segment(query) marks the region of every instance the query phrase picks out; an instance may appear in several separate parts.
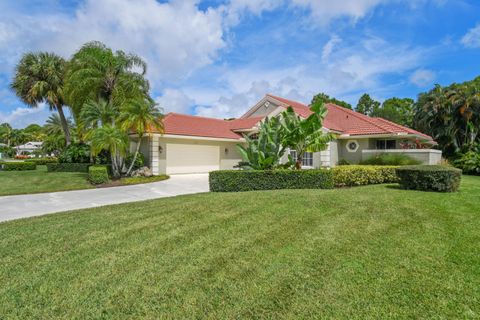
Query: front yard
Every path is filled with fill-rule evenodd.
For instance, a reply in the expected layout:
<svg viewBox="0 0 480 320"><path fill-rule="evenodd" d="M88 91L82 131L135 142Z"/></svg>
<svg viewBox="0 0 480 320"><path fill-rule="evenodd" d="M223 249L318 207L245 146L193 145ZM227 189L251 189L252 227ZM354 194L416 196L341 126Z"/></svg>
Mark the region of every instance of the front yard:
<svg viewBox="0 0 480 320"><path fill-rule="evenodd" d="M47 166L37 166L37 170L25 171L0 171L0 196L20 194L24 194L48 192L62 191L84 189L94 188L87 180L87 173L58 172L54 173L48 173L46 167Z"/></svg>
<svg viewBox="0 0 480 320"><path fill-rule="evenodd" d="M274 318L342 318L346 319L385 318L458 318L473 319L480 316L480 178L464 176L460 192L448 194L400 190L393 185L380 185L334 190L291 190L232 193L209 193L84 210L4 223L0 227L0 318L153 318Z"/></svg>

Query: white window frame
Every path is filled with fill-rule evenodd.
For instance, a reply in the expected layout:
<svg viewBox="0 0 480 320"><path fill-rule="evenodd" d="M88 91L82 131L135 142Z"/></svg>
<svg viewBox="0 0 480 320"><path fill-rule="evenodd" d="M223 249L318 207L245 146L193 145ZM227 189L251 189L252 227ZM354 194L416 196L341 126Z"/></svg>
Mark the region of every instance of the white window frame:
<svg viewBox="0 0 480 320"><path fill-rule="evenodd" d="M302 161L302 167L313 168L313 152L305 152ZM295 150L290 150L290 154L292 158L292 159L295 163L297 160L297 151Z"/></svg>

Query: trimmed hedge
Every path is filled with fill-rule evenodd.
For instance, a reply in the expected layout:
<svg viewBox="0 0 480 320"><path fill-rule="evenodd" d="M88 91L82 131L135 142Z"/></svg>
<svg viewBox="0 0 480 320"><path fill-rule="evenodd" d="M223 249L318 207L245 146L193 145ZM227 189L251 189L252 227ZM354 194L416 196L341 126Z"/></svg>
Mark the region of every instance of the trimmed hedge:
<svg viewBox="0 0 480 320"><path fill-rule="evenodd" d="M88 169L88 177L89 181L93 184L103 184L108 182L109 180L108 170L106 166L90 166Z"/></svg>
<svg viewBox="0 0 480 320"><path fill-rule="evenodd" d="M387 183L394 183L398 181L395 170L397 166L383 166L361 165L346 165L342 166L338 166L331 169L333 176L334 185L337 187L354 186Z"/></svg>
<svg viewBox="0 0 480 320"><path fill-rule="evenodd" d="M21 171L32 170L36 170L36 163L30 162L5 162L1 163L1 167L2 166L4 171Z"/></svg>
<svg viewBox="0 0 480 320"><path fill-rule="evenodd" d="M228 170L214 171L209 173L210 191L215 192L232 192L262 190L287 189L330 189L334 187L331 170L323 169L317 169L315 170L275 170L271 171L255 170Z"/></svg>
<svg viewBox="0 0 480 320"><path fill-rule="evenodd" d="M31 159L24 160L27 162L32 162L37 164L38 165L45 165L49 163L58 163L58 159L56 158L35 158Z"/></svg>
<svg viewBox="0 0 480 320"><path fill-rule="evenodd" d="M89 167L93 165L89 163L48 163L46 164L47 168L47 172L76 172L87 173Z"/></svg>
<svg viewBox="0 0 480 320"><path fill-rule="evenodd" d="M462 170L446 166L421 165L419 166L408 166L397 168L396 173L399 179L400 186L405 189L409 189L426 191L449 192L454 192L458 190L461 180Z"/></svg>

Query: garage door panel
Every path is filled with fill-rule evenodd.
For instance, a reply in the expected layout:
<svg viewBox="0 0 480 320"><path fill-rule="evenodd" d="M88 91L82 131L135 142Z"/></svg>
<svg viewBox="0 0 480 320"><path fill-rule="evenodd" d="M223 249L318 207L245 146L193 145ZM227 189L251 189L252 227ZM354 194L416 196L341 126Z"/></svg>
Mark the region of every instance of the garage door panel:
<svg viewBox="0 0 480 320"><path fill-rule="evenodd" d="M219 146L196 145L182 144L167 144L167 149L166 153L167 161L167 174L186 173L204 173L219 169L220 157L220 150Z"/></svg>

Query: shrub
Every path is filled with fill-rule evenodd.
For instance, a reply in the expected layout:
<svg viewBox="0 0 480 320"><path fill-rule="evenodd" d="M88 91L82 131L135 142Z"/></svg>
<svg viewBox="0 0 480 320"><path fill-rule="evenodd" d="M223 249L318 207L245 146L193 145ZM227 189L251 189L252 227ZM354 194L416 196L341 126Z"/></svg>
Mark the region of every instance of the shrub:
<svg viewBox="0 0 480 320"><path fill-rule="evenodd" d="M0 146L0 152L4 158L7 157L7 158L11 158L15 156L15 149L11 148L13 147L4 146Z"/></svg>
<svg viewBox="0 0 480 320"><path fill-rule="evenodd" d="M315 170L232 170L214 171L209 173L210 190L213 192L231 192L260 190L287 189L328 189L333 188L333 183L331 170L323 169Z"/></svg>
<svg viewBox="0 0 480 320"><path fill-rule="evenodd" d="M351 165L351 164L348 160L344 159L342 159L338 161L337 165L342 166L347 165Z"/></svg>
<svg viewBox="0 0 480 320"><path fill-rule="evenodd" d="M467 174L471 174L480 175L480 149L479 152L471 151L466 152L462 154L453 162L454 166L460 169L465 173Z"/></svg>
<svg viewBox="0 0 480 320"><path fill-rule="evenodd" d="M333 179L335 186L339 187L350 186L355 186L397 182L397 179L395 171L396 167L394 166L349 165L351 166L338 166L332 169Z"/></svg>
<svg viewBox="0 0 480 320"><path fill-rule="evenodd" d="M109 178L108 171L106 166L102 166L95 165L88 167L88 177L89 181L93 184L103 184L108 182Z"/></svg>
<svg viewBox="0 0 480 320"><path fill-rule="evenodd" d="M83 143L78 143L76 144L72 144L65 148L59 157L59 163L90 163L90 147Z"/></svg>
<svg viewBox="0 0 480 320"><path fill-rule="evenodd" d="M0 165L2 165L4 171L16 171L35 170L36 168L36 163L30 162L4 162Z"/></svg>
<svg viewBox="0 0 480 320"><path fill-rule="evenodd" d="M132 170L136 170L141 168L145 166L144 165L145 160L144 155L140 152L139 152L134 164ZM126 167L129 168L133 160L135 153L129 153L126 158L125 161Z"/></svg>
<svg viewBox="0 0 480 320"><path fill-rule="evenodd" d="M49 163L58 163L58 159L53 157L47 157L45 158L33 158L25 160L27 162L33 162L38 165L45 165Z"/></svg>
<svg viewBox="0 0 480 320"><path fill-rule="evenodd" d="M50 172L75 172L88 173L88 168L92 165L89 163L47 163L47 171Z"/></svg>
<svg viewBox="0 0 480 320"><path fill-rule="evenodd" d="M401 153L380 153L368 159L361 161L361 165L388 165L392 166L411 165L418 165L422 162L409 156Z"/></svg>
<svg viewBox="0 0 480 320"><path fill-rule="evenodd" d="M25 160L30 158L30 156L26 155L15 155L14 159L19 160Z"/></svg>
<svg viewBox="0 0 480 320"><path fill-rule="evenodd" d="M396 171L398 177L400 186L405 189L410 189L428 191L451 192L457 191L459 187L461 179L462 171L453 167L443 166L421 165L423 166L406 166L397 168Z"/></svg>

